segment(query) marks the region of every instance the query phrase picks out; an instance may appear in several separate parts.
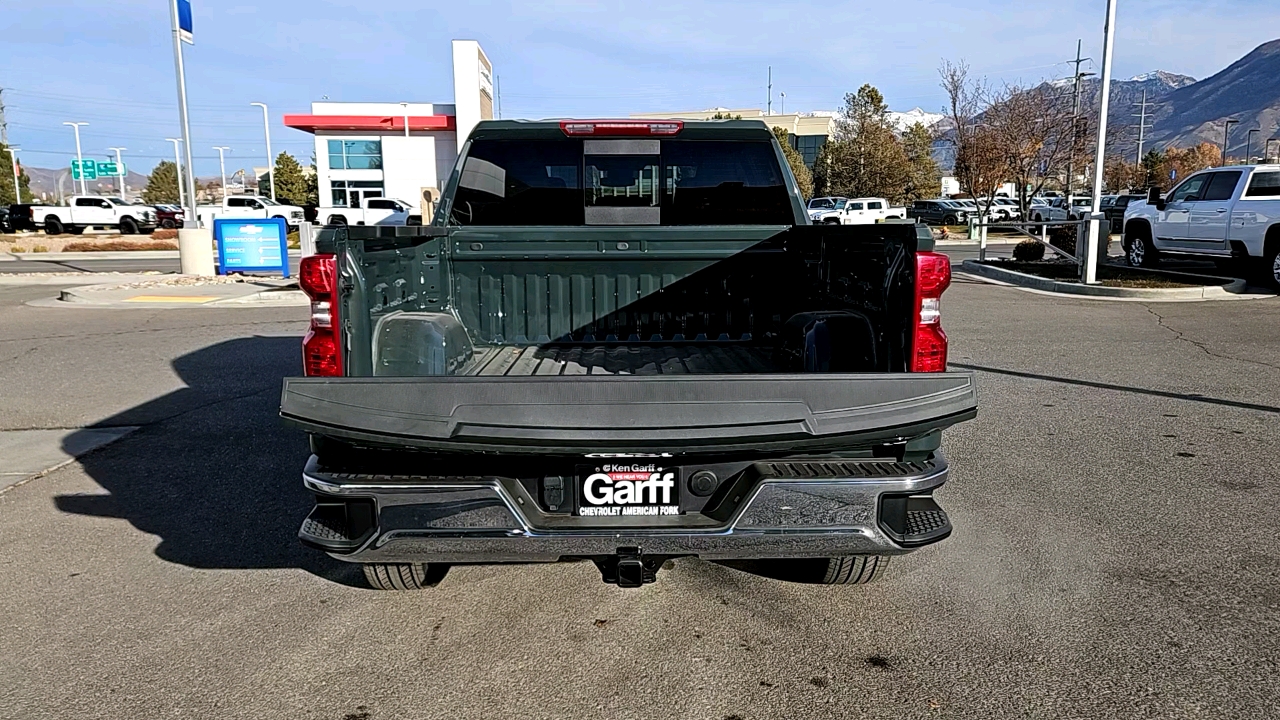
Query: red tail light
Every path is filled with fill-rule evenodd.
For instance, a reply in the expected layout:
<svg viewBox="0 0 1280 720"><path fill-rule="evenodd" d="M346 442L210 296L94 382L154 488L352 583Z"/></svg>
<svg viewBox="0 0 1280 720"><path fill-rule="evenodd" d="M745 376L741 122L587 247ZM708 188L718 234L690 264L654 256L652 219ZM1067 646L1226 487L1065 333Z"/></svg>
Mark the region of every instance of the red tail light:
<svg viewBox="0 0 1280 720"><path fill-rule="evenodd" d="M678 134L683 128L683 121L671 120L650 121L620 120L568 120L560 122L561 131L570 136L670 136Z"/></svg>
<svg viewBox="0 0 1280 720"><path fill-rule="evenodd" d="M910 368L911 372L944 372L946 368L948 340L940 324L940 297L950 284L951 278L950 260L946 255L933 252L918 252L916 256L915 299L915 320L912 342Z"/></svg>
<svg viewBox="0 0 1280 720"><path fill-rule="evenodd" d="M310 326L303 342L304 376L342 376L343 364L340 325L338 315L339 306L338 302L336 257L331 254L318 254L302 258L299 273L299 285L311 300L311 313Z"/></svg>

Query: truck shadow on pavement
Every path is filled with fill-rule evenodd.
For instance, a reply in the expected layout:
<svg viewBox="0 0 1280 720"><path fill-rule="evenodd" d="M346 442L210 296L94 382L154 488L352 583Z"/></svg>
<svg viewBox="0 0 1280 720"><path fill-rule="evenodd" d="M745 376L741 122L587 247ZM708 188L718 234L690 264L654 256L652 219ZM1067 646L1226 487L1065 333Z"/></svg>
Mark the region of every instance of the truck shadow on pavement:
<svg viewBox="0 0 1280 720"><path fill-rule="evenodd" d="M244 337L200 349L173 361L173 368L187 387L100 421L93 427L142 426L123 440L82 456L79 461L87 473L110 494L102 495L63 495L55 498L56 507L66 513L127 520L138 529L161 538L155 554L171 562L202 569L299 568L336 582L365 588L359 569L301 546L295 533L314 502L301 485L301 470L310 452L303 432L285 426L278 416L282 377L301 374L300 337Z"/></svg>

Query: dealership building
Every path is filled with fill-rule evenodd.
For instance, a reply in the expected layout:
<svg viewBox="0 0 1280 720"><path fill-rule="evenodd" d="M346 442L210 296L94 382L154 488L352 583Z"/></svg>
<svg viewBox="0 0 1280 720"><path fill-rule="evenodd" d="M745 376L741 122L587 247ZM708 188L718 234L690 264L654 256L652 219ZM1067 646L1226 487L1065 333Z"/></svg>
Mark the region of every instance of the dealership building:
<svg viewBox="0 0 1280 720"><path fill-rule="evenodd" d="M321 207L349 208L363 207L367 198L384 197L400 199L418 205L444 187L466 136L480 120L494 118L493 66L477 42L457 39L452 43L453 59L454 103L393 102L361 103L314 101L309 114L285 114L284 125L314 135L319 196Z"/></svg>

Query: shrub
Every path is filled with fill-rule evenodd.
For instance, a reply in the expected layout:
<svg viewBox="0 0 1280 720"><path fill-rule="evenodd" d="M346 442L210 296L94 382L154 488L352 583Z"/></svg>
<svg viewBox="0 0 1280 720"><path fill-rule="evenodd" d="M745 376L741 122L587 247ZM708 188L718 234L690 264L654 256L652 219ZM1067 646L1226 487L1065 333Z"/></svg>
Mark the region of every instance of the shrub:
<svg viewBox="0 0 1280 720"><path fill-rule="evenodd" d="M11 253L22 253L26 252L26 248L21 246L11 246Z"/></svg>
<svg viewBox="0 0 1280 720"><path fill-rule="evenodd" d="M177 228L161 228L154 231L151 235L152 239L157 240L172 240L177 238L178 232Z"/></svg>
<svg viewBox="0 0 1280 720"><path fill-rule="evenodd" d="M1038 261L1043 259L1046 251L1043 245L1037 241L1033 240L1024 240L1016 245L1013 250L1013 256L1014 260L1031 262Z"/></svg>
<svg viewBox="0 0 1280 720"><path fill-rule="evenodd" d="M1051 228L1048 234L1048 239L1051 244L1067 253L1069 255L1074 256L1076 252L1076 226L1072 225L1070 226L1056 226Z"/></svg>
<svg viewBox="0 0 1280 720"><path fill-rule="evenodd" d="M173 250L178 249L176 244L169 242L151 240L153 241L126 241L90 242L82 241L70 243L63 248L66 252L132 251Z"/></svg>
<svg viewBox="0 0 1280 720"><path fill-rule="evenodd" d="M37 245L32 248L32 252L41 253L48 252L47 246L41 245Z"/></svg>

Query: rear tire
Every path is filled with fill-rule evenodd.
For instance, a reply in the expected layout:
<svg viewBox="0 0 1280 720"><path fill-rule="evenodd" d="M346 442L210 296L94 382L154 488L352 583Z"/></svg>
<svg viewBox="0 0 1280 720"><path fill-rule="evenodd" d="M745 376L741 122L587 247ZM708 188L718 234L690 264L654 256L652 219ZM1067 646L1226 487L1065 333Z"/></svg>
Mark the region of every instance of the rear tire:
<svg viewBox="0 0 1280 720"><path fill-rule="evenodd" d="M121 220L119 228L122 235L134 235L139 233L139 227L137 223L133 218L126 217Z"/></svg>
<svg viewBox="0 0 1280 720"><path fill-rule="evenodd" d="M65 232L65 228L60 221L54 217L50 217L45 220L45 235L60 235Z"/></svg>
<svg viewBox="0 0 1280 720"><path fill-rule="evenodd" d="M883 575L889 561L889 556L848 556L832 558L799 558L734 561L725 560L718 563L735 569L773 579L806 584L849 585L859 585L873 582Z"/></svg>
<svg viewBox="0 0 1280 720"><path fill-rule="evenodd" d="M84 226L71 226L66 228L67 232L73 235L80 235L84 233L87 228Z"/></svg>
<svg viewBox="0 0 1280 720"><path fill-rule="evenodd" d="M957 218L953 216L947 216L943 218L942 223L943 225L950 226L958 224L957 222Z"/></svg>
<svg viewBox="0 0 1280 720"><path fill-rule="evenodd" d="M1269 247L1265 251L1260 274L1265 281L1273 288L1280 288L1280 238L1277 238L1268 243Z"/></svg>
<svg viewBox="0 0 1280 720"><path fill-rule="evenodd" d="M889 556L873 556L851 556L827 559L827 567L821 583L831 585L856 585L867 584L874 581L883 575L890 560Z"/></svg>
<svg viewBox="0 0 1280 720"><path fill-rule="evenodd" d="M448 569L448 565L418 563L370 563L362 565L366 580L373 589L391 591L401 591L418 590L432 587L439 583Z"/></svg>
<svg viewBox="0 0 1280 720"><path fill-rule="evenodd" d="M160 222L160 227L164 229L177 229L176 221L172 219L166 218Z"/></svg>

